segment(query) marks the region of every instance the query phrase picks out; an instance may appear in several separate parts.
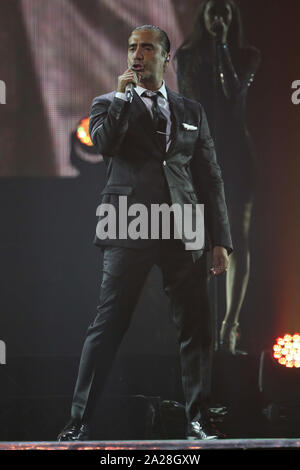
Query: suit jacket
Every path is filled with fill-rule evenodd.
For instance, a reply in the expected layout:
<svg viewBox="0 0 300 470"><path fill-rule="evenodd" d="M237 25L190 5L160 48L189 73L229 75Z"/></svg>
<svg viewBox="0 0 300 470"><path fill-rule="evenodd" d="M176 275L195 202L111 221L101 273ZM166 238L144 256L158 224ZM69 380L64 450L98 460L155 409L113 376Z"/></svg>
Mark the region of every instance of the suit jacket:
<svg viewBox="0 0 300 470"><path fill-rule="evenodd" d="M210 135L205 111L199 103L181 96L167 88L172 121L171 134L171 144L168 151L163 151L156 137L151 116L144 103L135 91L132 103L116 98L113 92L94 98L91 109L89 130L92 141L98 150L103 156L106 167L106 184L101 194L101 203L109 203L114 205L118 215L120 195L127 196L128 204L143 203L150 209L150 204L192 203L193 211L196 203L204 203L205 239L205 251L217 245L226 247L229 254L233 251L224 193L224 186L219 165L218 165L213 141ZM118 229L116 238L101 239L96 235L93 242L98 246L111 245L144 248L155 242L150 239L123 239L118 236Z"/></svg>

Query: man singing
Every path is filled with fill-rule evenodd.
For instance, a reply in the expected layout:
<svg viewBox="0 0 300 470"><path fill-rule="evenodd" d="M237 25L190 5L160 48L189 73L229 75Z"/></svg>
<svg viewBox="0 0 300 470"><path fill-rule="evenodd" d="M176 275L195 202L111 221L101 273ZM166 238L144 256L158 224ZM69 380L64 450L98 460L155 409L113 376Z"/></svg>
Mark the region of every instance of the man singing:
<svg viewBox="0 0 300 470"><path fill-rule="evenodd" d="M71 418L57 438L62 441L89 440L89 425L115 356L124 335L129 326L132 315L148 275L154 263L162 270L164 290L170 299L173 318L177 327L183 388L185 399L187 422L186 439L209 439L216 438L210 427L208 416L210 389L212 348L212 318L209 306L207 286L207 253L212 250L213 266L210 273L218 275L228 268L228 255L233 252L222 178L204 110L200 104L177 94L166 87L163 77L170 60L170 42L166 33L156 26L144 25L133 30L128 40L128 69L119 77L116 91L94 98L90 118L90 135L94 144L104 158L107 174L107 179L100 204L112 204L119 218L120 196L126 197L127 207L139 203L150 209L153 204L179 204L181 208L188 203L193 208L204 203L205 247L190 247L184 232L180 238L173 233L167 239L159 229L159 237L128 237L118 231L112 236L103 237L98 221L95 242L103 251L103 274L97 315L88 329L81 356L80 365L71 408Z"/></svg>

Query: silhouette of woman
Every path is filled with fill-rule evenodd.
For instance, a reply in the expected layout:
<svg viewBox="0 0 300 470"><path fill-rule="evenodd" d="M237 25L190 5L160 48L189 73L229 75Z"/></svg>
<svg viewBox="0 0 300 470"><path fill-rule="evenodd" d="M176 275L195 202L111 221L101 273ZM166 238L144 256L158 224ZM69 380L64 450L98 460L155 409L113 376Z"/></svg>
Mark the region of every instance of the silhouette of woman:
<svg viewBox="0 0 300 470"><path fill-rule="evenodd" d="M178 85L180 93L198 101L204 106L215 143L218 160L222 170L234 249L226 276L226 313L220 330L220 346L223 351L237 354L236 341L239 334L239 317L248 284L250 264L249 243L249 233L253 201L255 177L255 167L253 146L245 121L246 103L248 91L260 62L260 53L256 48L244 45L240 10L235 0L204 0L200 5L192 32L176 52Z"/></svg>

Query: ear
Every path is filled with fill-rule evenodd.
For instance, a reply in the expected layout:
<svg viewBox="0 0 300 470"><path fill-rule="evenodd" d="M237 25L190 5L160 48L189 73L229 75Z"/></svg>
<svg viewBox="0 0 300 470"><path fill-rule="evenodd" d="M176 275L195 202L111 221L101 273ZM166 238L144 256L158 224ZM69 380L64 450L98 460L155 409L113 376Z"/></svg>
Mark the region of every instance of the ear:
<svg viewBox="0 0 300 470"><path fill-rule="evenodd" d="M166 70L170 61L170 54L167 54L165 58L164 67L164 71Z"/></svg>

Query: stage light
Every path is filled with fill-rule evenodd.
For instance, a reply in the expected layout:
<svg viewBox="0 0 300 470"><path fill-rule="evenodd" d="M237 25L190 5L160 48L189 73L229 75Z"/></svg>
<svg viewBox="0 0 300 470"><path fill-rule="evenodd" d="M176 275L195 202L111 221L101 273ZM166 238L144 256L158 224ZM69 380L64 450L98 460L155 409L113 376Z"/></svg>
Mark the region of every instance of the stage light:
<svg viewBox="0 0 300 470"><path fill-rule="evenodd" d="M264 398L266 407L264 413L268 420L274 422L290 422L295 421L299 426L300 416L300 333L289 334L287 333L276 338L271 350L266 350L262 352L260 361L259 378L259 388Z"/></svg>
<svg viewBox="0 0 300 470"><path fill-rule="evenodd" d="M76 127L72 133L72 142L74 146L86 155L94 155L99 153L93 144L90 137L89 132L89 117L84 117L77 123ZM80 153L80 158L86 159L81 155Z"/></svg>
<svg viewBox="0 0 300 470"><path fill-rule="evenodd" d="M73 130L70 136L70 159L72 166L79 170L81 175L85 174L91 177L95 172L95 164L99 164L103 161L103 157L98 151L91 140L89 133L89 117L85 117L81 119Z"/></svg>
<svg viewBox="0 0 300 470"><path fill-rule="evenodd" d="M295 333L294 335L286 334L281 337L277 338L276 342L273 346L273 357L277 360L279 364L284 366L288 368L300 368L300 333Z"/></svg>
<svg viewBox="0 0 300 470"><path fill-rule="evenodd" d="M89 118L83 118L80 122L77 127L76 135L78 140L84 145L90 147L94 146L93 145L89 133Z"/></svg>

